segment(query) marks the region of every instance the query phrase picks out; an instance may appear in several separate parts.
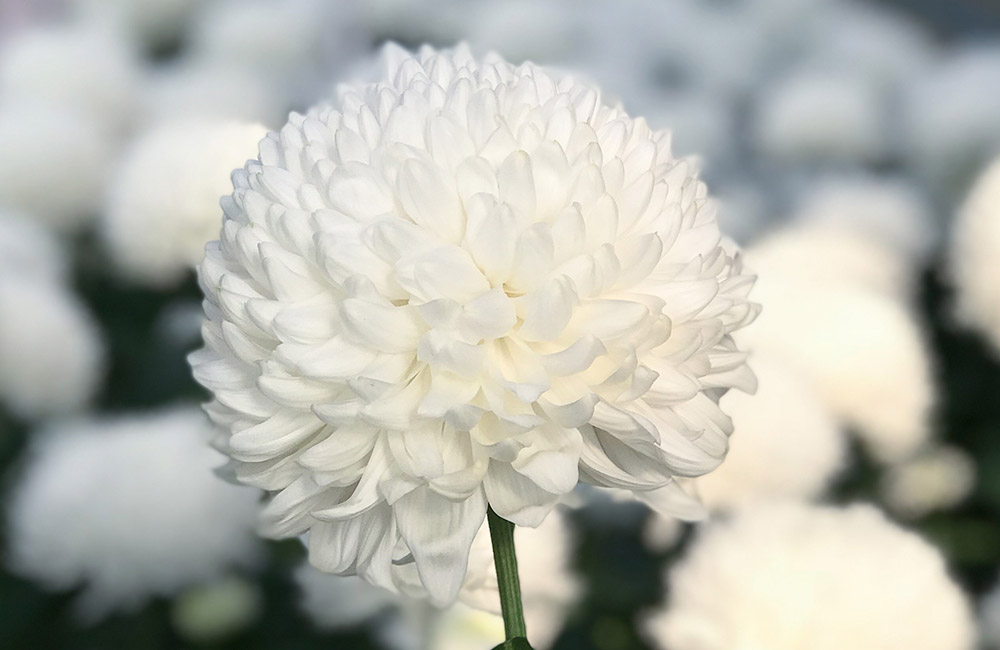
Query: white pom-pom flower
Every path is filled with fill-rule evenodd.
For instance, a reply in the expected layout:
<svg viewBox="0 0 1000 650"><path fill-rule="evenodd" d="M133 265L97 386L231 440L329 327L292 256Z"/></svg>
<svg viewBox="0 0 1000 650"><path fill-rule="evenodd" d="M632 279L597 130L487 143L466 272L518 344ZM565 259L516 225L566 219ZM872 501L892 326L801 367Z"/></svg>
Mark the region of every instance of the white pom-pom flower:
<svg viewBox="0 0 1000 650"><path fill-rule="evenodd" d="M96 323L75 296L51 279L0 274L0 400L13 414L29 419L72 413L84 407L99 389L104 367L104 347Z"/></svg>
<svg viewBox="0 0 1000 650"><path fill-rule="evenodd" d="M726 460L718 469L696 480L697 490L706 506L715 509L727 509L745 504L774 499L810 499L820 494L844 463L846 442L844 433L810 382L782 362L765 354L751 355L751 365L758 377L758 392L752 396L731 391L719 402L734 421L734 433Z"/></svg>
<svg viewBox="0 0 1000 650"><path fill-rule="evenodd" d="M21 214L0 208L0 277L47 279L55 282L64 276L66 263L65 254L59 241L47 229L37 222Z"/></svg>
<svg viewBox="0 0 1000 650"><path fill-rule="evenodd" d="M132 51L107 31L77 26L39 28L23 32L6 44L0 54L0 96L55 105L87 114L103 127L107 134L117 134L129 126L137 104L139 77L138 64Z"/></svg>
<svg viewBox="0 0 1000 650"><path fill-rule="evenodd" d="M77 231L97 215L113 150L99 124L87 114L51 105L31 102L4 102L0 107L0 140L3 144L3 154L0 158L0 205L23 212L62 232Z"/></svg>
<svg viewBox="0 0 1000 650"><path fill-rule="evenodd" d="M212 429L198 409L187 408L122 418L70 421L43 432L9 504L10 569L56 590L84 587L77 603L83 616L95 619L112 611L134 609L152 596L172 596L184 588L220 577L226 570L253 562L259 550L254 528L258 491L228 484L212 474L222 457L205 444Z"/></svg>
<svg viewBox="0 0 1000 650"><path fill-rule="evenodd" d="M797 209L795 219L803 223L841 226L857 232L893 249L913 263L922 263L929 257L940 236L932 216L927 198L921 195L917 188L901 179L845 176L828 178L808 189Z"/></svg>
<svg viewBox="0 0 1000 650"><path fill-rule="evenodd" d="M417 57L391 47L386 54L389 82L345 89L339 105L296 116L260 144L260 159L234 174L235 192L225 202L221 243L210 246L199 274L206 298L205 349L191 356L196 378L216 395L209 411L231 434L220 446L234 459L237 478L276 493L265 511L268 535L293 536L309 530L311 562L330 573L353 573L390 589L415 568L435 605L452 602L462 584L470 545L490 504L502 518L533 527L580 481L630 489L665 512L688 508L692 500L673 479L714 470L725 454L731 425L716 401L730 387L752 388L753 377L730 334L753 318L758 308L745 298L753 281L718 231L713 204L689 164L670 156L668 135L601 103L598 91L528 64L515 67L493 56L478 64L464 48L440 53L425 48Z"/></svg>
<svg viewBox="0 0 1000 650"><path fill-rule="evenodd" d="M881 96L870 81L860 74L807 67L779 80L770 88L762 93L753 128L757 146L767 155L782 160L876 162L884 158L888 149L886 122L886 107Z"/></svg>
<svg viewBox="0 0 1000 650"><path fill-rule="evenodd" d="M871 452L881 461L897 461L914 453L930 435L929 416L935 399L929 350L912 313L898 300L847 279L832 278L769 262L767 250L747 249L748 267L760 273L754 296L763 305L763 314L740 341L749 349L776 356L811 380L829 409L862 437Z"/></svg>
<svg viewBox="0 0 1000 650"><path fill-rule="evenodd" d="M221 220L219 201L231 186L230 177L232 170L255 156L258 143L268 130L261 125L226 121L192 121L184 120L155 128L139 138L126 155L113 181L108 204L102 219L102 232L116 263L124 275L137 282L159 287L175 285L204 258L205 245L217 237Z"/></svg>
<svg viewBox="0 0 1000 650"><path fill-rule="evenodd" d="M982 174L965 201L954 224L949 254L949 272L956 291L956 310L959 318L966 324L977 329L984 334L996 350L1000 351L1000 288L996 281L996 262L1000 249L1000 159L996 159Z"/></svg>
<svg viewBox="0 0 1000 650"><path fill-rule="evenodd" d="M777 650L886 650L893 647L914 650L970 650L973 646L974 629L967 599L948 575L940 553L916 535L889 522L878 510L864 504L843 508L781 504L742 510L731 520L716 522L703 531L690 551L669 575L670 602L667 609L648 620L647 635L656 648L675 650L731 650L737 648Z"/></svg>

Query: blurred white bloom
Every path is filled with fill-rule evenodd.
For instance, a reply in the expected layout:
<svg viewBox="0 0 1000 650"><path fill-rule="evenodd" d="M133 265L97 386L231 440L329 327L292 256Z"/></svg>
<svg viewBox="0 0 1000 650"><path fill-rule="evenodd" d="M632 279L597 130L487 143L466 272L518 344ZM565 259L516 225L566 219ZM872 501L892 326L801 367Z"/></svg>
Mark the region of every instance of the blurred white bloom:
<svg viewBox="0 0 1000 650"><path fill-rule="evenodd" d="M845 450L845 435L809 381L778 360L764 353L751 356L751 365L758 378L759 387L755 396L732 392L723 397L720 403L733 420L734 428L730 452L718 470L696 479L697 490L706 506L713 509L727 509L751 503L779 498L806 499L818 496L844 464Z"/></svg>
<svg viewBox="0 0 1000 650"><path fill-rule="evenodd" d="M196 586L186 590L175 599L171 612L172 623L178 634L186 640L201 645L216 643L241 631L251 624L260 613L263 603L260 587L255 583L240 577L228 577L208 584Z"/></svg>
<svg viewBox="0 0 1000 650"><path fill-rule="evenodd" d="M962 192L983 164L1000 149L1000 93L994 92L1000 85L1000 45L991 43L955 48L937 64L915 78L903 97L901 104L905 111L902 122L908 141L908 157L923 175L935 183L936 189Z"/></svg>
<svg viewBox="0 0 1000 650"><path fill-rule="evenodd" d="M315 88L322 88L335 71L371 45L359 27L358 9L351 3L331 3L319 0L223 0L205 5L199 15L191 35L190 54L196 60L262 75L285 89L289 96L299 100L314 101Z"/></svg>
<svg viewBox="0 0 1000 650"><path fill-rule="evenodd" d="M755 242L747 252L754 272L779 278L794 278L801 282L810 281L820 287L832 284L847 287L860 287L894 299L907 299L913 291L913 271L907 260L889 245L844 224L813 222L806 222L779 229Z"/></svg>
<svg viewBox="0 0 1000 650"><path fill-rule="evenodd" d="M237 122L184 120L160 126L139 137L126 154L114 178L107 207L102 216L102 233L111 250L115 263L126 276L135 281L152 286L165 287L178 283L204 256L205 245L218 237L222 222L221 197L229 192L231 171L256 155L258 143L268 131L265 126Z"/></svg>
<svg viewBox="0 0 1000 650"><path fill-rule="evenodd" d="M321 571L306 563L297 568L294 574L294 579L301 593L300 607L313 623L319 628L325 630L337 630L354 627L366 623L381 613L398 605L399 597L389 591L368 583L356 576L335 576Z"/></svg>
<svg viewBox="0 0 1000 650"><path fill-rule="evenodd" d="M12 412L21 417L32 418L70 413L86 405L99 388L104 366L104 348L97 326L82 304L67 290L45 278L31 278L0 274L0 401Z"/></svg>
<svg viewBox="0 0 1000 650"><path fill-rule="evenodd" d="M968 325L976 328L985 335L996 350L1000 351L1000 285L997 281L997 261L1000 254L1000 159L996 159L981 175L958 213L954 226L949 254L949 271L952 283L956 290L956 310L959 318Z"/></svg>
<svg viewBox="0 0 1000 650"><path fill-rule="evenodd" d="M172 46L181 36L188 24L192 13L200 3L199 0L71 0L75 14L86 22L91 22L116 30L136 43L153 49Z"/></svg>
<svg viewBox="0 0 1000 650"><path fill-rule="evenodd" d="M843 226L873 239L905 256L906 260L919 264L927 260L937 243L938 229L933 220L927 198L921 195L916 187L900 179L867 177L833 177L819 183L806 192L795 216L796 220L806 223Z"/></svg>
<svg viewBox="0 0 1000 650"><path fill-rule="evenodd" d="M648 620L647 636L656 647L673 650L731 650L735 649L800 650L881 650L901 648L912 650L971 650L974 632L967 599L948 575L940 553L916 535L889 522L877 509L864 505L839 508L787 504L741 510L730 520L709 524L691 548L686 558L673 569L669 577L670 607Z"/></svg>
<svg viewBox="0 0 1000 650"><path fill-rule="evenodd" d="M864 288L836 282L821 282L792 268L780 273L767 271L762 265L754 296L763 306L762 316L740 341L749 349L758 350L782 359L810 379L829 408L860 434L872 453L882 461L898 460L909 455L922 445L929 435L929 413L934 401L929 352L913 316L899 302ZM748 267L757 269L755 249L747 249Z"/></svg>
<svg viewBox="0 0 1000 650"><path fill-rule="evenodd" d="M136 108L139 86L138 62L128 46L114 38L113 34L97 29L75 26L51 26L24 31L6 44L0 54L0 96L25 101L47 103L86 114L108 134L119 134L129 126Z"/></svg>
<svg viewBox="0 0 1000 650"><path fill-rule="evenodd" d="M391 589L415 570L435 605L451 603L464 580L469 548L490 504L500 517L533 527L580 481L630 489L664 512L691 514L695 502L673 480L714 470L726 452L731 423L716 403L728 387L753 388L753 377L730 334L750 321L758 309L745 298L753 282L717 229L714 205L688 163L670 156L667 135L600 103L598 91L527 64L516 68L495 57L478 64L465 48L439 53L425 48L417 57L389 47L387 83L345 89L339 110L319 107L262 141L260 160L235 173L220 244L211 245L199 275L206 297L205 349L191 356L196 378L216 394L209 413L232 434L223 445L240 480L276 493L266 510L267 535L294 536L309 530L310 561L328 573L353 573Z"/></svg>
<svg viewBox="0 0 1000 650"><path fill-rule="evenodd" d="M753 126L755 143L764 154L789 162L803 160L827 161L876 162L886 157L888 147L886 123L887 106L873 85L860 74L806 67L779 79L776 83L760 92Z"/></svg>
<svg viewBox="0 0 1000 650"><path fill-rule="evenodd" d="M146 80L141 111L143 121L150 127L163 123L172 123L185 119L228 120L264 123L268 126L279 126L286 118L293 99L274 85L273 81L253 71L229 65L199 62L186 59L172 66L155 70Z"/></svg>
<svg viewBox="0 0 1000 650"><path fill-rule="evenodd" d="M212 471L223 459L206 444L212 429L198 409L188 408L119 418L70 421L41 433L22 479L9 503L10 569L56 590L84 587L77 605L87 618L98 618L112 611L136 609L151 596L171 596L185 588L215 579L235 565L246 565L257 557L258 543L254 530L258 491L224 483Z"/></svg>
<svg viewBox="0 0 1000 650"><path fill-rule="evenodd" d="M59 241L44 227L36 221L18 213L0 208L0 277L19 279L28 278L50 280L58 280L64 276L66 264L65 253Z"/></svg>
<svg viewBox="0 0 1000 650"><path fill-rule="evenodd" d="M908 518L920 517L934 511L948 509L962 502L971 492L975 484L975 462L967 453L958 448L941 446L926 451L913 458L890 467L881 479L880 490L883 499L894 512Z"/></svg>
<svg viewBox="0 0 1000 650"><path fill-rule="evenodd" d="M87 115L50 105L17 102L0 104L0 140L3 144L3 153L0 157L0 205L21 211L60 231L67 232L79 230L97 214L112 153L111 146L99 125Z"/></svg>
<svg viewBox="0 0 1000 650"><path fill-rule="evenodd" d="M354 576L335 576L324 573L309 565L304 565L296 571L295 578L303 594L302 608L320 628L332 630L355 626L370 620L390 608L402 607L404 618L412 636L419 637L422 631L431 630L430 649L458 647L456 639L470 639L470 648L480 645L487 650L504 640L497 580L488 526L484 524L474 540L470 555L468 572L459 595L460 601L443 613L426 607L420 602L407 601L382 588L371 585ZM515 539L526 625L532 645L539 649L551 646L563 626L571 608L580 594L580 586L571 571L572 539L565 516L557 509L537 528L516 527Z"/></svg>

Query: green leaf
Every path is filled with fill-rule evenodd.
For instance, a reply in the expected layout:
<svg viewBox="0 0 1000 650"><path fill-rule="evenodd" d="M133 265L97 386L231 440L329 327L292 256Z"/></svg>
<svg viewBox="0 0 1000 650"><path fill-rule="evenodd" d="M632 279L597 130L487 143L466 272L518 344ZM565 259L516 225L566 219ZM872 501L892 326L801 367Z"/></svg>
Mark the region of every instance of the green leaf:
<svg viewBox="0 0 1000 650"><path fill-rule="evenodd" d="M534 650L525 637L516 637L516 638L508 640L492 649L494 650Z"/></svg>

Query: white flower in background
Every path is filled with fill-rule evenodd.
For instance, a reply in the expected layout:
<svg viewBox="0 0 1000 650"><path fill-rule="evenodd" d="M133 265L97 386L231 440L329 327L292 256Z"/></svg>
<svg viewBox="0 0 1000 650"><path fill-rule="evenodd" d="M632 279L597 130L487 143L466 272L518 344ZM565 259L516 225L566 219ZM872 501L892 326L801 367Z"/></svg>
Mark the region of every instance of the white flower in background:
<svg viewBox="0 0 1000 650"><path fill-rule="evenodd" d="M158 126L136 140L126 154L113 180L107 207L102 216L102 231L115 263L126 277L142 284L160 287L175 285L202 260L206 243L217 238L222 219L220 199L231 187L231 171L256 155L258 143L268 131L262 125L224 121L185 121Z"/></svg>
<svg viewBox="0 0 1000 650"><path fill-rule="evenodd" d="M802 223L844 227L891 248L911 263L920 264L926 262L938 242L939 233L927 199L914 185L900 178L888 177L845 176L827 178L806 189L793 219Z"/></svg>
<svg viewBox="0 0 1000 650"><path fill-rule="evenodd" d="M674 517L663 516L656 513L651 513L641 528L640 534L643 545L646 549L656 553L668 551L679 543L685 531L686 523Z"/></svg>
<svg viewBox="0 0 1000 650"><path fill-rule="evenodd" d="M161 47L170 47L181 38L190 21L192 15L200 3L199 0L70 0L73 11L84 22L93 23L112 28L138 44L154 50Z"/></svg>
<svg viewBox="0 0 1000 650"><path fill-rule="evenodd" d="M747 249L747 266L760 272L754 296L763 307L762 317L740 338L741 346L779 358L811 380L828 409L859 434L875 457L886 462L897 461L914 453L930 435L929 417L934 401L930 353L914 317L900 302L863 287L843 282L822 282L792 267L780 272L768 271L765 265L757 263L755 248Z"/></svg>
<svg viewBox="0 0 1000 650"><path fill-rule="evenodd" d="M390 609L399 614L408 633L402 635L417 638L430 634L429 650L456 647L459 639L469 640L471 649L477 644L487 650L504 640L497 580L488 526L484 523L473 542L467 574L456 604L443 613L420 602L408 601L384 589L369 584L354 576L336 576L324 573L309 565L304 565L295 572L295 579L302 593L301 608L320 629L335 630L353 627L368 622ZM580 586L571 571L572 537L567 520L560 510L556 510L537 528L517 527L515 533L520 580L528 635L533 647L541 649L553 645L580 593Z"/></svg>
<svg viewBox="0 0 1000 650"><path fill-rule="evenodd" d="M0 272L0 403L17 416L28 419L71 413L85 406L100 387L104 366L104 346L96 324L91 316L73 294L49 278L34 278Z"/></svg>
<svg viewBox="0 0 1000 650"><path fill-rule="evenodd" d="M0 157L0 205L26 213L58 231L70 232L79 230L97 214L113 149L99 126L89 115L50 105L25 102L4 103L0 104L0 140L3 144L3 153Z"/></svg>
<svg viewBox="0 0 1000 650"><path fill-rule="evenodd" d="M0 50L0 96L19 100L46 103L84 113L103 127L106 134L119 134L127 128L133 118L139 91L139 69L135 54L111 33L98 29L76 26L52 26L32 29L19 33Z"/></svg>
<svg viewBox="0 0 1000 650"><path fill-rule="evenodd" d="M915 457L890 467L880 481L880 492L885 503L898 515L909 518L921 517L931 512L948 509L961 503L972 491L975 485L976 469L974 460L964 451L953 447L940 446L928 450Z"/></svg>
<svg viewBox="0 0 1000 650"><path fill-rule="evenodd" d="M751 355L750 365L758 376L758 392L752 396L731 391L719 402L733 420L734 432L727 458L718 469L695 480L698 494L709 508L720 510L756 502L780 498L807 499L818 497L845 463L845 435L809 381L777 359L762 353Z"/></svg>
<svg viewBox="0 0 1000 650"><path fill-rule="evenodd" d="M728 387L753 387L753 377L730 335L758 311L745 299L752 283L718 232L713 204L688 164L670 156L667 135L600 103L598 91L527 64L516 68L493 56L478 64L465 48L439 53L424 48L416 57L390 47L386 52L388 82L345 89L340 105L297 116L262 142L260 160L235 173L220 244L210 246L199 276L206 295L205 349L191 356L196 378L216 395L208 412L232 434L222 447L235 460L238 479L276 493L265 512L269 536L295 536L309 530L310 562L329 573L356 573L378 585L393 588L415 569L435 605L453 602L465 576L468 550L490 504L502 518L534 527L578 481L636 490L639 496L667 513L687 508L692 500L673 480L714 470L725 454L731 425L715 401Z"/></svg>
<svg viewBox="0 0 1000 650"><path fill-rule="evenodd" d="M196 408L179 409L110 419L72 420L40 433L24 474L9 500L9 569L55 590L83 587L78 603L81 614L93 620L110 612L135 609L152 596L171 596L185 588L219 578L235 566L249 565L257 558L259 541L254 533L258 491L228 484L212 474L223 458L206 445L213 429Z"/></svg>
<svg viewBox="0 0 1000 650"><path fill-rule="evenodd" d="M864 289L903 303L913 292L914 272L908 261L889 245L843 224L825 223L794 224L778 229L754 242L748 250L754 272L779 278L794 278L800 282L812 282L818 287L831 285Z"/></svg>
<svg viewBox="0 0 1000 650"><path fill-rule="evenodd" d="M287 93L276 87L273 81L251 71L227 65L207 63L184 59L174 65L155 69L147 77L143 92L141 113L143 121L149 129L164 123L174 123L186 119L227 120L262 123L269 126L277 126L285 122L292 99Z"/></svg>
<svg viewBox="0 0 1000 650"><path fill-rule="evenodd" d="M841 508L785 504L741 510L732 519L707 525L682 561L669 574L670 605L647 622L647 636L655 647L673 650L723 650L759 648L770 650L881 650L901 648L912 650L970 650L973 646L974 629L966 597L947 574L944 561L936 549L916 535L889 522L878 510L864 504Z"/></svg>
<svg viewBox="0 0 1000 650"><path fill-rule="evenodd" d="M759 93L752 129L757 148L766 155L786 162L805 161L845 161L865 163L876 162L886 158L888 147L886 122L887 105L873 84L861 74L833 70L805 68L781 77L770 87Z"/></svg>
<svg viewBox="0 0 1000 650"><path fill-rule="evenodd" d="M244 70L268 78L297 101L315 102L315 89L324 87L330 77L347 62L366 52L370 45L370 38L360 29L359 8L352 3L330 3L323 0L223 0L204 5L198 16L191 34L190 55L194 60L209 64Z"/></svg>
<svg viewBox="0 0 1000 650"><path fill-rule="evenodd" d="M21 214L0 208L0 278L23 279L27 278L56 281L60 280L65 274L67 264L64 251L59 241L41 224Z"/></svg>
<svg viewBox="0 0 1000 650"><path fill-rule="evenodd" d="M1000 286L997 282L997 260L1000 253L1000 159L996 159L981 175L958 213L953 229L948 259L951 281L956 290L956 309L958 317L966 324L979 330L989 341L995 350L1000 350Z"/></svg>
<svg viewBox="0 0 1000 650"><path fill-rule="evenodd" d="M974 42L953 49L908 85L900 103L903 110L901 123L907 139L907 157L917 172L932 183L934 192L950 192L956 196L966 189L980 169L1000 147L1000 120L995 119L1000 112L1000 94L993 89L1000 87L1000 44Z"/></svg>

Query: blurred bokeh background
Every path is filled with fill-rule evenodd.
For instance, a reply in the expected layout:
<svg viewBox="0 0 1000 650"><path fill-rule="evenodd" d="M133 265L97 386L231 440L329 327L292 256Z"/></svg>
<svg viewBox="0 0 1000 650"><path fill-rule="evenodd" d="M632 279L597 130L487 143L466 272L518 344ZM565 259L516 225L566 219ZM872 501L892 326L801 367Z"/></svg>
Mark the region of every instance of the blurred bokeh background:
<svg viewBox="0 0 1000 650"><path fill-rule="evenodd" d="M576 0L536 1L378 0L363 3L311 0L0 0L0 473L4 510L0 526L0 648L197 648L491 648L500 620L465 607L441 614L303 567L304 550L297 541L263 542L253 534L256 493L223 483L210 473L219 463L185 357L200 345L200 297L193 270L205 242L217 234L230 171L254 156L262 133L282 126L289 112L335 96L337 83L371 75L381 43L447 46L466 40L474 51L556 66L600 84L606 97L672 134L676 155L692 157L719 203L723 230L745 247L747 264L760 274L761 319L745 334L762 386L757 397L726 396L737 427L730 460L696 487L721 519L774 500L872 504L896 524L930 542L976 617L983 646L1000 642L1000 422L1000 170L986 171L1000 152L1000 6L992 0ZM670 601L669 569L698 542L694 526L657 519L638 503L585 490L547 527L523 536L527 608L541 613L539 647L617 650L664 647L646 620Z"/></svg>

